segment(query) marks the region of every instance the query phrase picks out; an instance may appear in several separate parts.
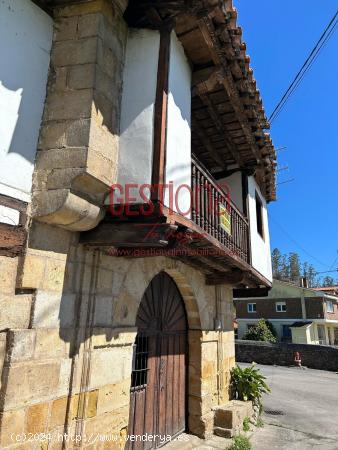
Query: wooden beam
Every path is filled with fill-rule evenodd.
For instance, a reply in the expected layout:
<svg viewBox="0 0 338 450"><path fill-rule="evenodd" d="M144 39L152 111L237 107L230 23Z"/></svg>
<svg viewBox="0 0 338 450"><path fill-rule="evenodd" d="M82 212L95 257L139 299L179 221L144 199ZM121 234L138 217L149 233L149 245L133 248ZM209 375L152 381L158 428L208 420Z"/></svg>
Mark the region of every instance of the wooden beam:
<svg viewBox="0 0 338 450"><path fill-rule="evenodd" d="M197 259L190 256L185 256L187 257L182 256L178 256L174 258L180 261L181 261L189 266L190 266L200 272L208 276L212 275L213 271L207 266L205 266Z"/></svg>
<svg viewBox="0 0 338 450"><path fill-rule="evenodd" d="M258 163L260 159L259 152L251 132L251 129L247 119L245 113L241 100L230 69L224 60L224 56L222 52L222 47L211 19L206 14L205 16L198 18L198 25L211 54L214 64L222 67L224 77L222 83L225 89L237 116L238 121Z"/></svg>
<svg viewBox="0 0 338 450"><path fill-rule="evenodd" d="M222 274L218 274L209 276L206 277L206 284L209 285L217 285L226 284L237 285L242 283L243 282L246 275L246 272L239 269L235 269L230 272Z"/></svg>
<svg viewBox="0 0 338 450"><path fill-rule="evenodd" d="M192 87L198 87L208 92L215 89L220 83L219 75L220 67L214 67L210 67L202 69L197 70L192 73Z"/></svg>
<svg viewBox="0 0 338 450"><path fill-rule="evenodd" d="M23 252L27 236L27 232L24 227L20 225L16 226L0 223L0 256L6 256L11 257L20 256Z"/></svg>
<svg viewBox="0 0 338 450"><path fill-rule="evenodd" d="M27 236L26 224L27 220L27 203L17 199L1 194L0 195L0 205L17 211L19 212L19 216L18 225L0 223L0 255L12 257L20 255L23 253Z"/></svg>
<svg viewBox="0 0 338 450"><path fill-rule="evenodd" d="M216 163L222 167L226 166L226 162L222 159L210 140L205 134L202 128L196 122L198 121L193 121L193 128L192 126L193 133L195 133L203 146L208 152L210 156ZM196 126L194 126L194 123L196 123Z"/></svg>
<svg viewBox="0 0 338 450"><path fill-rule="evenodd" d="M169 225L165 223L144 223L128 222L122 223L102 222L94 229L86 232L82 232L80 236L80 242L83 244L87 244L92 246L113 247L131 247L135 248L142 247L165 247L168 243L168 237L171 235Z"/></svg>
<svg viewBox="0 0 338 450"><path fill-rule="evenodd" d="M211 101L209 97L205 92L201 92L201 91L197 86L196 92L204 105L205 105L208 111L210 116L214 123L218 131L224 140L227 146L228 151L230 152L235 162L239 165L244 165L237 150L235 145L231 141L229 137L229 133L225 126L220 119L217 112L215 107Z"/></svg>
<svg viewBox="0 0 338 450"><path fill-rule="evenodd" d="M216 271L223 274L225 273L229 273L230 271L229 265L227 263L223 263L215 261L214 259L201 256L198 256L199 259L203 264L204 265L211 268Z"/></svg>
<svg viewBox="0 0 338 450"><path fill-rule="evenodd" d="M151 200L163 203L164 192L163 188L165 176L165 157L166 147L167 117L168 95L169 69L171 31L168 27L163 27L160 32L160 43L158 64L157 81L156 97L154 109L154 144L153 157L152 180L152 185L153 187Z"/></svg>
<svg viewBox="0 0 338 450"><path fill-rule="evenodd" d="M271 288L266 287L262 288L261 287L259 288L246 288L234 289L233 292L233 297L236 298L248 298L263 297L267 297L269 292Z"/></svg>

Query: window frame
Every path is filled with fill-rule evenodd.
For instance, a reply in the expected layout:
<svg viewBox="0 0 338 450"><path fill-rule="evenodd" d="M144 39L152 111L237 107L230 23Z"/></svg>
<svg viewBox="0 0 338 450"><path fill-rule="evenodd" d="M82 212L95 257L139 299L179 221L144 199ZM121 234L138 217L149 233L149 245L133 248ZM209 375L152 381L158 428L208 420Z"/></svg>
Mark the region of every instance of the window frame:
<svg viewBox="0 0 338 450"><path fill-rule="evenodd" d="M255 303L248 303L247 306L247 312L250 313L256 313L257 311L257 304ZM251 306L254 306L254 309L253 307L251 311L249 307Z"/></svg>
<svg viewBox="0 0 338 450"><path fill-rule="evenodd" d="M286 302L276 302L275 304L276 312L278 313L282 313L287 312L287 307ZM286 308L284 309L283 310L283 305ZM278 309L278 307L281 307L281 309Z"/></svg>
<svg viewBox="0 0 338 450"><path fill-rule="evenodd" d="M264 241L265 239L264 221L263 210L263 203L259 194L256 189L255 193L255 197L256 215L256 226L257 232L261 237Z"/></svg>
<svg viewBox="0 0 338 450"><path fill-rule="evenodd" d="M334 309L333 302L332 300L327 300L325 301L326 305L326 312L331 314L334 313ZM329 309L328 305L330 304L331 305L330 309Z"/></svg>

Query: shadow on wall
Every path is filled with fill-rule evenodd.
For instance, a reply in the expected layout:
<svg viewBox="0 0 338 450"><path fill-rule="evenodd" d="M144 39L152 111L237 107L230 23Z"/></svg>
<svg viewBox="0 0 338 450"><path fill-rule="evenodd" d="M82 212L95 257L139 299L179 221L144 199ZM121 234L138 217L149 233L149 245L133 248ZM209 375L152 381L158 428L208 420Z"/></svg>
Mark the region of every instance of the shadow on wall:
<svg viewBox="0 0 338 450"><path fill-rule="evenodd" d="M12 144L19 116L19 112L20 106L22 99L23 89L21 88L14 90L9 89L0 81L0 124L1 146L0 150L1 154L10 152L13 147Z"/></svg>
<svg viewBox="0 0 338 450"><path fill-rule="evenodd" d="M66 418L62 424L64 432L69 432L69 427L74 425L73 417L74 411L74 399L78 399L76 410L76 434L81 434L82 419L87 418L83 405L88 401L88 397L103 386L124 383L119 395L128 406L132 361L132 349L136 333L135 324L131 323L138 304L128 302L128 298L122 296L118 306L115 301L112 286L115 281L120 287L124 279L118 275L113 279L114 266L111 257L104 258L100 252L87 250L78 243L78 234L33 221L30 237L29 248L32 255L41 255L44 267L41 281L36 280L36 294L31 326L36 332L37 339L36 348L44 349L37 361L48 359L60 372L57 388L49 388L50 394L53 398L64 397ZM47 340L51 345L43 344L39 336L51 335ZM46 380L50 379L50 373L46 373ZM32 378L31 383L40 382ZM39 273L38 266L34 268Z"/></svg>
<svg viewBox="0 0 338 450"><path fill-rule="evenodd" d="M45 264L45 270L44 279L48 280L37 289L33 321L33 328L54 328L59 330L60 339L70 344L69 351L69 358L78 355L82 344L92 335L104 336L107 341L118 340L122 331L130 332L135 329L135 314L138 306L135 301L122 292L117 305L116 298L116 293L120 294L120 289L129 272L119 274L118 268L113 266L111 257L102 255L99 251L92 251L78 244L78 234L33 221L30 237L29 247L32 252L36 251L49 252L44 256ZM52 282L53 289L44 288L46 284ZM139 295L141 300L143 292L139 285Z"/></svg>
<svg viewBox="0 0 338 450"><path fill-rule="evenodd" d="M0 109L1 153L15 153L19 154L30 163L34 162L36 147L46 91L47 76L49 64L53 25L52 19L32 2L25 1L19 2L11 0L2 0L0 7L0 52L3 64L0 69Z"/></svg>

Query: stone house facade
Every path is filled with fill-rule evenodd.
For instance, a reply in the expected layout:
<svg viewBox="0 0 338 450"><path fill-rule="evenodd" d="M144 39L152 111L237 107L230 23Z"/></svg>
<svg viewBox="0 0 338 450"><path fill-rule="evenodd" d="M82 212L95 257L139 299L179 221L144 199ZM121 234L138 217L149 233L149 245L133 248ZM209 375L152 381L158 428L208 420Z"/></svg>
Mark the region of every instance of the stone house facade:
<svg viewBox="0 0 338 450"><path fill-rule="evenodd" d="M0 448L17 450L79 448L95 449L145 448L144 444L125 441L130 429L136 435L151 432L174 436L185 430L204 438L214 431L214 407L229 401L230 371L235 362L233 327L233 289L247 289L248 293L271 287L271 269L266 203L275 199L275 155L272 143L265 130L268 126L231 2L207 1L189 5L184 2L159 2L156 8L148 0L141 5L128 0L4 1L0 7L4 33L1 50L19 52L19 59L8 60L9 72L1 68L0 103L6 141L1 151L0 194ZM165 224L150 240L143 217L140 223L124 214L112 218L111 186L144 183L158 186L172 176L176 198L188 200L179 194L179 183L185 182L194 193L203 176L202 190L209 184L218 211L224 206L225 223L209 210L194 206L186 217L166 203L165 194L156 188L150 197L156 209L146 225ZM145 415L146 407L132 389L140 353L147 353L145 370L159 377L150 414L155 420L150 426L131 415L135 409ZM184 318L154 311L143 332L148 343L156 342L156 351L138 349L142 315L153 280L159 280L157 295L150 302L150 309L176 301L184 311ZM174 386L182 386L182 409L175 410L175 400L168 406ZM226 180L236 206L217 185L216 180ZM171 428L158 429L161 418L168 418L171 413ZM176 334L183 335L184 345L176 347ZM209 250L191 255L192 247ZM158 438L146 448L158 447L161 443ZM192 164L191 146L198 161ZM140 201L134 202L132 211L140 207ZM135 253L115 253L127 248ZM147 383L142 393L149 398ZM88 436L100 436L94 443ZM181 319L183 329L175 328ZM167 395L162 403L160 391Z"/></svg>

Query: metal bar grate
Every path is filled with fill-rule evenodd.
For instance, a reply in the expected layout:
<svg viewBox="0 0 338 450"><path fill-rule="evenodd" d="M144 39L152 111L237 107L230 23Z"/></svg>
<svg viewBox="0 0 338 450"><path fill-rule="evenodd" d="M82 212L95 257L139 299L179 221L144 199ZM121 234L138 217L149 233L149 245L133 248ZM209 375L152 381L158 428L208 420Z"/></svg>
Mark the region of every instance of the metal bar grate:
<svg viewBox="0 0 338 450"><path fill-rule="evenodd" d="M135 341L133 360L133 362L131 388L132 391L142 388L144 388L147 384L148 363L149 341L149 337L141 334L137 334Z"/></svg>

